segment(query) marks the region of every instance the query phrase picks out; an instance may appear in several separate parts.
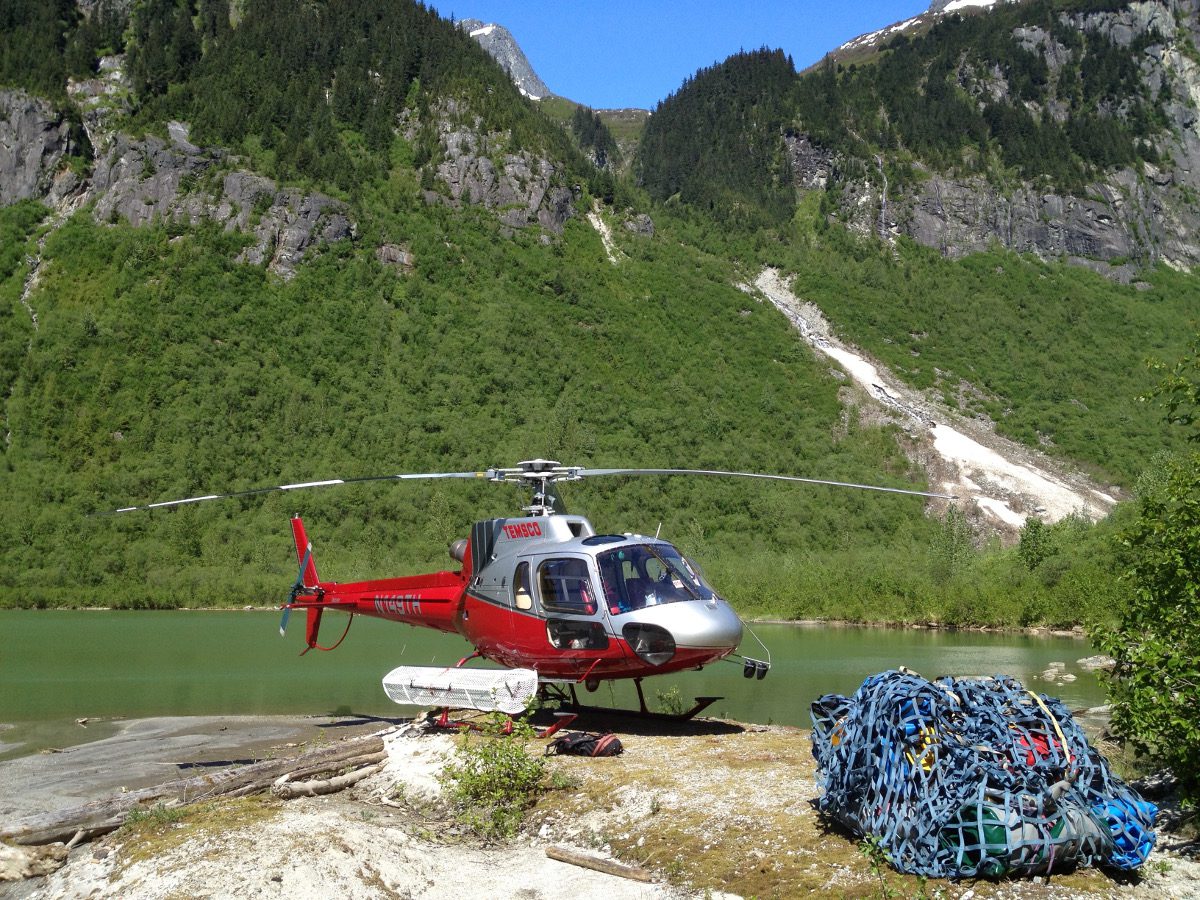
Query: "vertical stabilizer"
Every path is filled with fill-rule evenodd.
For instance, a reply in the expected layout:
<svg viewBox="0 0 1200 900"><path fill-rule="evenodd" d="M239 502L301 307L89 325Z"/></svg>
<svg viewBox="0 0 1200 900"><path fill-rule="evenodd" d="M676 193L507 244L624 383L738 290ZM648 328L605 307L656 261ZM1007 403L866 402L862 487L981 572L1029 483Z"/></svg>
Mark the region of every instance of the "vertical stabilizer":
<svg viewBox="0 0 1200 900"><path fill-rule="evenodd" d="M311 546L307 536L301 517L292 517L291 523L298 560L301 567L300 582L303 587L309 588L318 587L319 581Z"/></svg>

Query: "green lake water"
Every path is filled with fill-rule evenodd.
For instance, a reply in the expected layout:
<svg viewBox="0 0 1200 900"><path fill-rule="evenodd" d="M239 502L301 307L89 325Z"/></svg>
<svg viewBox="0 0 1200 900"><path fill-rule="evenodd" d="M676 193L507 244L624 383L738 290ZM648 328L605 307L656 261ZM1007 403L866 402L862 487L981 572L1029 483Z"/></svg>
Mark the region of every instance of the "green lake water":
<svg viewBox="0 0 1200 900"><path fill-rule="evenodd" d="M52 611L8 610L0 612L0 758L105 736L105 725L94 720L170 715L349 714L396 716L415 712L392 704L383 693L380 679L396 665L452 665L472 648L461 638L373 619L356 618L343 645L331 653L312 651L303 657L303 616L294 617L286 639L278 636L279 613L259 611ZM684 700L703 695L723 696L709 712L743 721L809 726L808 703L825 693L852 693L868 675L904 665L926 676L1011 674L1036 691L1060 697L1072 708L1103 704L1105 691L1096 676L1080 670L1075 661L1094 652L1085 641L1056 637L757 623L751 627L770 649L774 667L763 681L743 679L740 666L723 662L704 670L648 679L643 685L652 708L658 693L676 688ZM634 696L628 683L580 697L601 704L629 704ZM1076 682L1050 685L1036 678L1053 660L1066 663ZM346 617L330 614L322 629L322 643L333 643L345 627ZM764 655L748 633L741 648L750 656ZM83 716L93 720L86 730L74 724Z"/></svg>

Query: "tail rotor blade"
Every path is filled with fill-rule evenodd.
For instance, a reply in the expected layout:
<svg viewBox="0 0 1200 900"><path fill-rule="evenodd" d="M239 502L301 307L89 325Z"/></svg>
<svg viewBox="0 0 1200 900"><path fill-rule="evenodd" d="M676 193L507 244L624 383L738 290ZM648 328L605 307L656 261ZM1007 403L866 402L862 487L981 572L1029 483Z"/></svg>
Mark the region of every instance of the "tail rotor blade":
<svg viewBox="0 0 1200 900"><path fill-rule="evenodd" d="M306 571L312 558L312 546L310 541L306 547L304 555L301 559L297 577L291 589L287 603L284 607L279 629L281 637L285 635L286 630L290 617L291 611L296 602L297 597L305 591L304 579Z"/></svg>

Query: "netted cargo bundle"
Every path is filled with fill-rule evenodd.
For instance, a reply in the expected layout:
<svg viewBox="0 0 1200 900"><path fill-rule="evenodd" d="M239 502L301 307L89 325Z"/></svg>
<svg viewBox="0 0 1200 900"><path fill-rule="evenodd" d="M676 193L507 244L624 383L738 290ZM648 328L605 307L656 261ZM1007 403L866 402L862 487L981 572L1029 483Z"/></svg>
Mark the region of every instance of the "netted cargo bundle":
<svg viewBox="0 0 1200 900"><path fill-rule="evenodd" d="M1013 678L959 679L944 677L932 682L907 671L891 671L868 677L852 698L828 694L811 704L813 752L818 764L819 810L860 835L876 838L897 870L936 878L1025 876L1096 865L1125 869L1139 868L1153 847L1156 810L1112 772L1059 700L1027 690Z"/></svg>

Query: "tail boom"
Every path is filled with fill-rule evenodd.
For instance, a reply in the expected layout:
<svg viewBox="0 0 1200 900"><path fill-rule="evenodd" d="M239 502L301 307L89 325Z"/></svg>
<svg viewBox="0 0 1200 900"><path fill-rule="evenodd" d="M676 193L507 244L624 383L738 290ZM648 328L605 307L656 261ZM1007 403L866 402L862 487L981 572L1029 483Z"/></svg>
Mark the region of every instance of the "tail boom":
<svg viewBox="0 0 1200 900"><path fill-rule="evenodd" d="M323 611L334 610L397 621L450 633L460 633L462 601L469 576L465 571L453 572L445 571L422 575L344 583L320 581L312 549L301 518L295 517L290 521L301 573L286 608L306 610L306 642L309 649L316 647Z"/></svg>
<svg viewBox="0 0 1200 900"><path fill-rule="evenodd" d="M346 611L435 629L450 633L461 633L458 625L462 596L467 583L460 573L443 571L432 574L340 584L330 583L323 584L326 601Z"/></svg>

